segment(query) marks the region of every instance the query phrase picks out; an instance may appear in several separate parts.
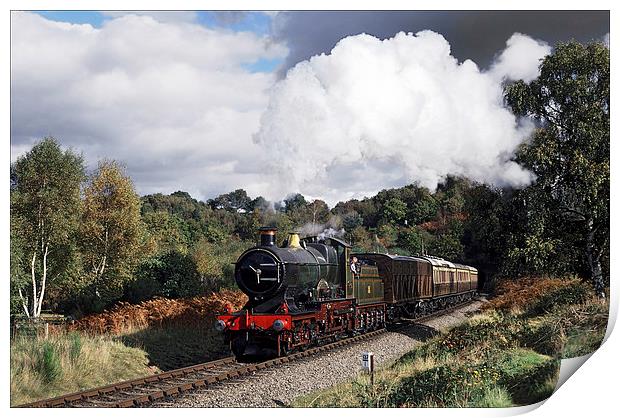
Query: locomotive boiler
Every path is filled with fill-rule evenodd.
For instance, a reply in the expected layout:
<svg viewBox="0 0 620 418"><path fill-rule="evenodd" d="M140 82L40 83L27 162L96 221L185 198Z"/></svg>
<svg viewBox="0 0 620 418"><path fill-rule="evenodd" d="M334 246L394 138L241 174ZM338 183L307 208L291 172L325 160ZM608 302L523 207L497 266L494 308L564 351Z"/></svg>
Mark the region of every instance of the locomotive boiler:
<svg viewBox="0 0 620 418"><path fill-rule="evenodd" d="M373 253L352 254L349 244L337 238L300 237L295 233L290 234L282 247L276 245L276 228L265 227L260 229L260 243L242 253L235 265L235 279L238 286L249 298L242 310L219 315L215 327L223 332L234 354L239 358L278 356L355 334L377 329L401 317L416 317L469 298L477 291L477 270L472 267L452 263L437 257L422 256L410 257Z"/></svg>
<svg viewBox="0 0 620 418"><path fill-rule="evenodd" d="M300 313L313 309L315 302L328 299L340 299L345 297L346 276L342 274L341 266L346 263L346 245L333 239L330 243L301 240L297 234L290 234L286 246L278 247L275 243L275 228L261 228L261 245L248 250L241 255L235 267L235 279L240 289L249 297L248 308L257 313L267 313L284 304L290 313Z"/></svg>

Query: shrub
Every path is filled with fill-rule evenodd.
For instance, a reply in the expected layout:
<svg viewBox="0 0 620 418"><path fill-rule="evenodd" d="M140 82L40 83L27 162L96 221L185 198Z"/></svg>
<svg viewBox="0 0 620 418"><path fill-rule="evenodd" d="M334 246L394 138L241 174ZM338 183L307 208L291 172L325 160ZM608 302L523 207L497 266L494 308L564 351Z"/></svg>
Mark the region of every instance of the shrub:
<svg viewBox="0 0 620 418"><path fill-rule="evenodd" d="M46 341L42 344L38 360L37 369L38 374L39 374L45 383L50 383L56 380L62 374L62 367L59 356L53 344L48 341Z"/></svg>
<svg viewBox="0 0 620 418"><path fill-rule="evenodd" d="M500 280L495 283L495 297L486 304L483 309L489 310L493 309L505 312L522 312L550 291L567 286L576 281L572 280L566 280L554 278L523 278L515 280L506 279Z"/></svg>
<svg viewBox="0 0 620 418"><path fill-rule="evenodd" d="M543 295L526 310L526 315L533 316L551 312L554 308L567 305L583 303L591 293L590 288L582 282L572 280L574 281L567 282L566 285L551 290Z"/></svg>
<svg viewBox="0 0 620 418"><path fill-rule="evenodd" d="M188 326L201 326L206 323L211 324L217 314L224 312L225 304L230 304L233 309L239 309L246 303L247 297L239 291L224 290L205 296L173 300L164 298L158 298L137 304L131 304L124 302L119 303L109 311L84 317L70 326L70 330L102 334L106 333L119 334L129 330L133 331L151 326L177 325Z"/></svg>

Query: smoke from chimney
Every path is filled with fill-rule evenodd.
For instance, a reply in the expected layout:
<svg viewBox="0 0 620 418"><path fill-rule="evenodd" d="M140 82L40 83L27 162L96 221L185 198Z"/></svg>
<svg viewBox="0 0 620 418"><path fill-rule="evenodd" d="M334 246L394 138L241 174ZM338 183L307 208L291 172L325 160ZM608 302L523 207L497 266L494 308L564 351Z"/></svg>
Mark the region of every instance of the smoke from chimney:
<svg viewBox="0 0 620 418"><path fill-rule="evenodd" d="M373 194L386 187L396 187L415 182L432 190L449 174L465 176L471 179L500 186L525 186L533 180L533 175L512 160L516 147L533 132L531 123L520 121L503 105L502 82L516 76L538 75L538 62L551 50L547 45L516 33L490 70L484 71L469 59L461 63L451 55L449 43L440 35L431 31L423 31L416 34L399 33L392 38L383 40L364 34L343 38L328 55L322 54L297 64L272 90L268 107L262 116L260 128L253 140L263 148L270 159L269 171L276 177L264 194L275 200L291 192L300 192L307 196L323 197L330 205L338 201Z"/></svg>

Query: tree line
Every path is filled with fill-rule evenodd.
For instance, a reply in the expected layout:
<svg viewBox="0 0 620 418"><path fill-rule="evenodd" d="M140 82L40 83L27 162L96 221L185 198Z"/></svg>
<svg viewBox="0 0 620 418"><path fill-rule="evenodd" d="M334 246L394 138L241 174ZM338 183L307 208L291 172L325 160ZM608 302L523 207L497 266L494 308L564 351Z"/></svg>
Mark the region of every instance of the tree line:
<svg viewBox="0 0 620 418"><path fill-rule="evenodd" d="M95 171L87 175L82 155L63 149L57 140L46 137L11 165L11 311L37 318L44 309L81 314L101 310L120 300L136 302L157 296L176 297L192 296L234 284L233 263L241 252L256 243L256 228L265 225L277 226L281 243L289 232L318 233L328 227L352 243L356 251L378 251L405 255L431 254L477 266L486 278L532 275L578 275L589 280L601 296L609 276L609 50L602 43L569 43L557 45L553 54L542 60L540 77L530 83L518 82L505 85L505 103L517 116L528 116L536 122L535 134L519 148L514 160L537 176L533 184L522 189L500 188L448 176L434 192L415 184L384 190L371 197L340 202L331 209L323 200L309 201L299 193L290 195L281 202L270 202L262 197L251 198L242 188L202 202L181 191L169 195L155 194L139 197L121 164L108 160L101 161Z"/></svg>

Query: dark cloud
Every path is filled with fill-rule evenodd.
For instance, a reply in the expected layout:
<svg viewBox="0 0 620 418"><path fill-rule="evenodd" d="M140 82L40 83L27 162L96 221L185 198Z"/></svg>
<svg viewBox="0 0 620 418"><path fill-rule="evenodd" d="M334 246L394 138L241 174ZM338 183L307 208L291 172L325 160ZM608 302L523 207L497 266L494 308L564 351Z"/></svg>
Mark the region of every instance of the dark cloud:
<svg viewBox="0 0 620 418"><path fill-rule="evenodd" d="M275 37L288 43L290 51L283 69L285 70L314 55L329 52L338 41L344 37L361 33L371 34L379 38L389 38L399 31L412 32L428 29L441 33L451 44L453 55L460 60L471 59L484 69L488 66L497 52L502 50L506 41L514 32L520 32L545 41L552 45L558 42L573 39L584 42L602 38L609 30L609 11L408 11L365 11L353 12L349 11L333 12L289 12L278 14L274 27Z"/></svg>

